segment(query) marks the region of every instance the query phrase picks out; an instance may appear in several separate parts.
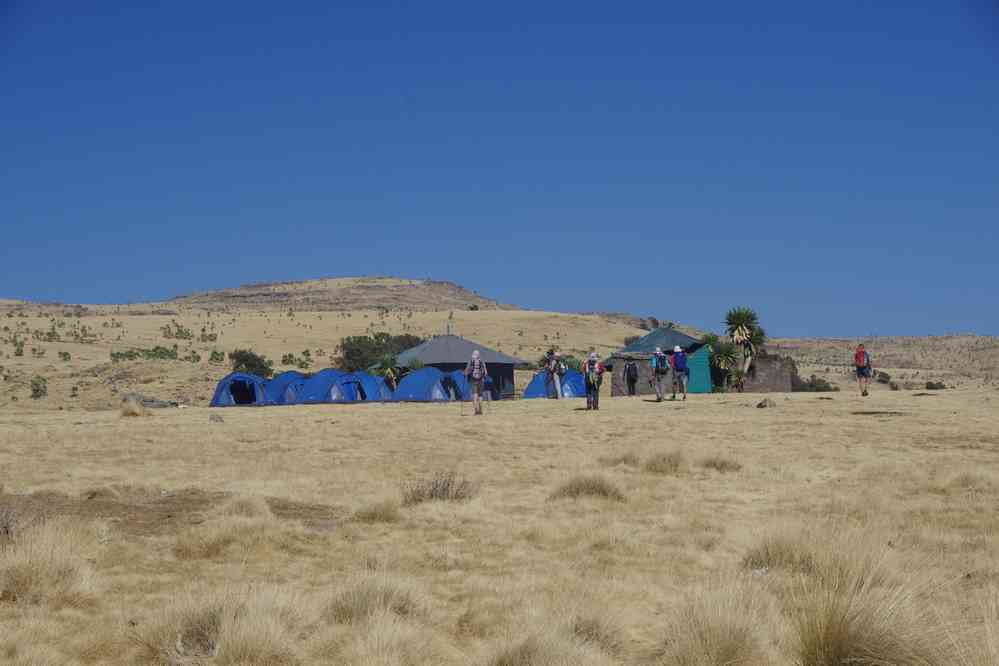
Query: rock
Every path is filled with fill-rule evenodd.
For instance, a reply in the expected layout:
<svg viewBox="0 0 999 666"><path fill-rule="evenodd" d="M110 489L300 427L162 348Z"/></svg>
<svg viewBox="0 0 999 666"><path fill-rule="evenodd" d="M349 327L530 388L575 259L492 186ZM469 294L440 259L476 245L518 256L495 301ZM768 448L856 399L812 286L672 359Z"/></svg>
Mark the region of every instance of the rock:
<svg viewBox="0 0 999 666"><path fill-rule="evenodd" d="M942 382L927 381L926 386L926 390L944 390L948 387Z"/></svg>
<svg viewBox="0 0 999 666"><path fill-rule="evenodd" d="M757 408L773 408L777 406L777 405L772 399L768 398L764 398L762 401L757 404Z"/></svg>
<svg viewBox="0 0 999 666"><path fill-rule="evenodd" d="M895 391L899 391L900 389L901 388L897 382L890 382L889 386L890 390Z"/></svg>
<svg viewBox="0 0 999 666"><path fill-rule="evenodd" d="M889 374L882 371L875 371L875 379L878 383L885 384L891 384L891 377Z"/></svg>
<svg viewBox="0 0 999 666"><path fill-rule="evenodd" d="M218 414L209 414L209 423L224 423L224 420L222 416Z"/></svg>
<svg viewBox="0 0 999 666"><path fill-rule="evenodd" d="M133 401L147 408L174 408L179 406L177 402L160 400L136 393L127 393L122 397L122 402Z"/></svg>

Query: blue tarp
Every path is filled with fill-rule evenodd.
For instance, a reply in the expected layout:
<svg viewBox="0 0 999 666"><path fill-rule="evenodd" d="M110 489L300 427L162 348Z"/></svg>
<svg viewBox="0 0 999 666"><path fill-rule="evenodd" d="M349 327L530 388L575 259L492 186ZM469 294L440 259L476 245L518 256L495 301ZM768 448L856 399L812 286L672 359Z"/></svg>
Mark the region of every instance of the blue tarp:
<svg viewBox="0 0 999 666"><path fill-rule="evenodd" d="M231 373L222 379L218 384L210 405L214 407L221 407L241 405L263 405L268 403L265 394L265 380L255 375L240 373Z"/></svg>
<svg viewBox="0 0 999 666"><path fill-rule="evenodd" d="M443 384L445 376L440 370L432 367L426 367L408 374L401 380L397 389L393 395L393 399L397 401L446 401L450 399L448 392Z"/></svg>
<svg viewBox="0 0 999 666"><path fill-rule="evenodd" d="M561 379L562 394L564 398L585 397L585 384L583 374L570 368ZM548 392L554 392L554 387L546 387L547 371L541 371L536 374L526 388L523 395L524 399L549 397Z"/></svg>
<svg viewBox="0 0 999 666"><path fill-rule="evenodd" d="M264 387L265 398L268 404L276 405L287 404L296 404L299 400L299 396L306 381L305 375L297 371L286 371L267 381Z"/></svg>

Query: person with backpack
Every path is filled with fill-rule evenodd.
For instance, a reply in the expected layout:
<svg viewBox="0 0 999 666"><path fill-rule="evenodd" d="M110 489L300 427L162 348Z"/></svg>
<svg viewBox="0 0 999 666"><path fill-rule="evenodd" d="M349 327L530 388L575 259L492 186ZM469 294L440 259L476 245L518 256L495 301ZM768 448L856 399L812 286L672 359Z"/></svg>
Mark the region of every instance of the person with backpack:
<svg viewBox="0 0 999 666"><path fill-rule="evenodd" d="M669 360L660 347L656 347L655 352L651 357L650 362L652 373L652 377L657 398L656 402L662 402L664 393L664 386L665 379L670 371L670 365Z"/></svg>
<svg viewBox="0 0 999 666"><path fill-rule="evenodd" d="M674 347L673 353L670 358L670 364L673 374L672 388L673 392L671 399L675 401L678 385L682 393L684 402L687 398L687 387L689 376L689 369L685 352L679 345Z"/></svg>
<svg viewBox="0 0 999 666"><path fill-rule="evenodd" d="M873 371L873 366L870 355L866 350L864 344L860 343L856 349L854 361L858 385L862 397L867 397L869 394L869 387Z"/></svg>
<svg viewBox="0 0 999 666"><path fill-rule="evenodd" d="M627 396L636 396L636 387L639 375L638 365L632 360L628 360L625 364L623 373L623 377L627 386Z"/></svg>
<svg viewBox="0 0 999 666"><path fill-rule="evenodd" d="M546 385L546 393L549 398L558 399L562 399L562 392L560 370L564 365L561 361L560 354L552 349L547 352L545 359ZM564 368L561 373L564 374Z"/></svg>
<svg viewBox="0 0 999 666"><path fill-rule="evenodd" d="M587 405L586 410L599 410L599 393L605 368L602 362L600 362L596 352L591 352L588 360L584 362L582 369L583 370L586 392Z"/></svg>
<svg viewBox="0 0 999 666"><path fill-rule="evenodd" d="M480 359L480 354L478 350L473 350L471 358L466 365L464 374L468 382L472 395L473 406L475 415L482 415L481 397L484 385L488 375L486 363Z"/></svg>

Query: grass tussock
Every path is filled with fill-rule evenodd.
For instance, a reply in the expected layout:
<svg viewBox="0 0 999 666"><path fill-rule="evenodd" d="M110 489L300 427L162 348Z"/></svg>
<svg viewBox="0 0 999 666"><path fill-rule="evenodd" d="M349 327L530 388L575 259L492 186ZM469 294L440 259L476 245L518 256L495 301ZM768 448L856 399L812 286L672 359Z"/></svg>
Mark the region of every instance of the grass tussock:
<svg viewBox="0 0 999 666"><path fill-rule="evenodd" d="M626 640L619 623L604 611L591 611L589 612L579 612L573 615L569 624L569 628L573 636L583 644L592 646L609 655L620 655L624 652L626 645Z"/></svg>
<svg viewBox="0 0 999 666"><path fill-rule="evenodd" d="M640 457L632 451L617 455L598 458L598 462L604 466L613 467L623 465L633 467L638 467L640 464Z"/></svg>
<svg viewBox="0 0 999 666"><path fill-rule="evenodd" d="M703 468L712 469L721 473L737 472L743 468L742 464L738 462L721 456L716 455L707 457L701 460L700 464Z"/></svg>
<svg viewBox="0 0 999 666"><path fill-rule="evenodd" d="M477 487L470 481L454 472L445 472L429 477L409 482L402 487L402 504L407 507L430 501L468 501L477 494Z"/></svg>
<svg viewBox="0 0 999 666"><path fill-rule="evenodd" d="M175 599L155 617L140 623L131 637L143 662L165 666L207 663L232 665L289 666L302 663L296 652L297 633L306 622L297 609L300 604L297 599L278 590L263 590L241 596L229 591L205 594L192 592Z"/></svg>
<svg viewBox="0 0 999 666"><path fill-rule="evenodd" d="M401 617L420 617L426 614L427 606L424 595L410 582L381 573L365 574L336 592L326 607L323 614L326 619L337 624L352 624L369 619L381 612L391 613Z"/></svg>
<svg viewBox="0 0 999 666"><path fill-rule="evenodd" d="M854 572L844 571L843 579L818 581L805 578L791 600L789 612L792 631L792 649L796 663L812 666L838 666L842 664L910 666L932 666L948 664L956 652L939 619L930 610L930 605L923 599L921 587L912 580L899 583L875 584L874 577L860 578Z"/></svg>
<svg viewBox="0 0 999 666"><path fill-rule="evenodd" d="M683 464L684 459L682 453L678 450L654 455L647 460L643 467L644 471L654 474L667 475L674 475L679 472Z"/></svg>
<svg viewBox="0 0 999 666"><path fill-rule="evenodd" d="M798 534L786 531L766 535L747 551L742 560L742 564L745 568L756 571L782 571L794 574L811 574L816 572L819 566L813 543L802 533Z"/></svg>
<svg viewBox="0 0 999 666"><path fill-rule="evenodd" d="M238 546L244 551L271 548L279 550L292 550L301 537L301 529L299 525L282 522L272 516L247 517L238 513L221 516L208 521L201 525L183 530L177 535L173 551L177 559L186 560L217 559L226 555L230 548Z"/></svg>
<svg viewBox="0 0 999 666"><path fill-rule="evenodd" d="M240 517L250 519L256 519L264 521L272 521L275 517L268 503L264 498L257 496L246 496L233 498L224 503L219 509L219 515L229 517Z"/></svg>
<svg viewBox="0 0 999 666"><path fill-rule="evenodd" d="M557 489L549 496L549 500L568 499L577 499L585 497L591 497L616 501L625 501L625 495L618 487L601 475L592 475L588 476L575 476Z"/></svg>
<svg viewBox="0 0 999 666"><path fill-rule="evenodd" d="M11 506L0 503L0 543L6 540L12 539L15 535L18 529L20 520L18 512Z"/></svg>
<svg viewBox="0 0 999 666"><path fill-rule="evenodd" d="M395 523L401 521L401 515L398 502L391 500L382 500L363 507L357 510L353 515L353 520L357 522L370 524L379 523Z"/></svg>
<svg viewBox="0 0 999 666"><path fill-rule="evenodd" d="M652 655L652 662L662 666L714 666L724 664L758 664L767 662L759 637L759 625L765 613L759 602L759 593L740 583L732 583L715 589L704 589L690 594L672 614L668 622L665 633Z"/></svg>
<svg viewBox="0 0 999 666"><path fill-rule="evenodd" d="M507 641L496 646L485 662L486 666L607 666L617 661L595 648L581 641L568 632L552 630L541 630Z"/></svg>
<svg viewBox="0 0 999 666"><path fill-rule="evenodd" d="M142 417L149 416L150 414L149 410L134 398L128 396L122 403L120 413L122 417Z"/></svg>
<svg viewBox="0 0 999 666"><path fill-rule="evenodd" d="M463 666L471 661L452 646L432 628L391 612L382 610L375 613L346 632L338 632L328 639L320 638L319 645L307 663L337 664L343 666L421 666L429 664L444 666Z"/></svg>
<svg viewBox="0 0 999 666"><path fill-rule="evenodd" d="M62 518L38 522L29 528L17 531L0 546L0 602L22 605L46 605L56 607L77 607L87 605L94 599L93 573L87 559L98 546L97 534L92 525L82 524L78 521Z"/></svg>

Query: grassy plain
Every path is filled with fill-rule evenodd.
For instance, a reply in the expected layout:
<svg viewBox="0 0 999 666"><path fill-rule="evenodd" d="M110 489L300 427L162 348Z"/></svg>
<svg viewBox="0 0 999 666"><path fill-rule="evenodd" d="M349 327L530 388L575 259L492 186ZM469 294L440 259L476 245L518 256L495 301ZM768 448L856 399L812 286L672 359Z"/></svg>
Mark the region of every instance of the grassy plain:
<svg viewBox="0 0 999 666"><path fill-rule="evenodd" d="M997 629L991 610L999 577L999 480L993 470L999 443L998 393L976 389L923 394L881 391L864 401L851 393L777 396L777 407L758 410L751 395L694 396L685 403L654 404L639 398L606 398L599 413L579 411L579 401L524 401L491 404L481 419L456 404L157 410L135 417L116 411L0 414L0 459L10 534L0 537L0 659L11 664L124 663L205 664L681 664L998 663L988 644ZM407 489L450 472L473 491L442 499L403 503ZM816 642L844 646L869 661L849 662L806 652Z"/></svg>

